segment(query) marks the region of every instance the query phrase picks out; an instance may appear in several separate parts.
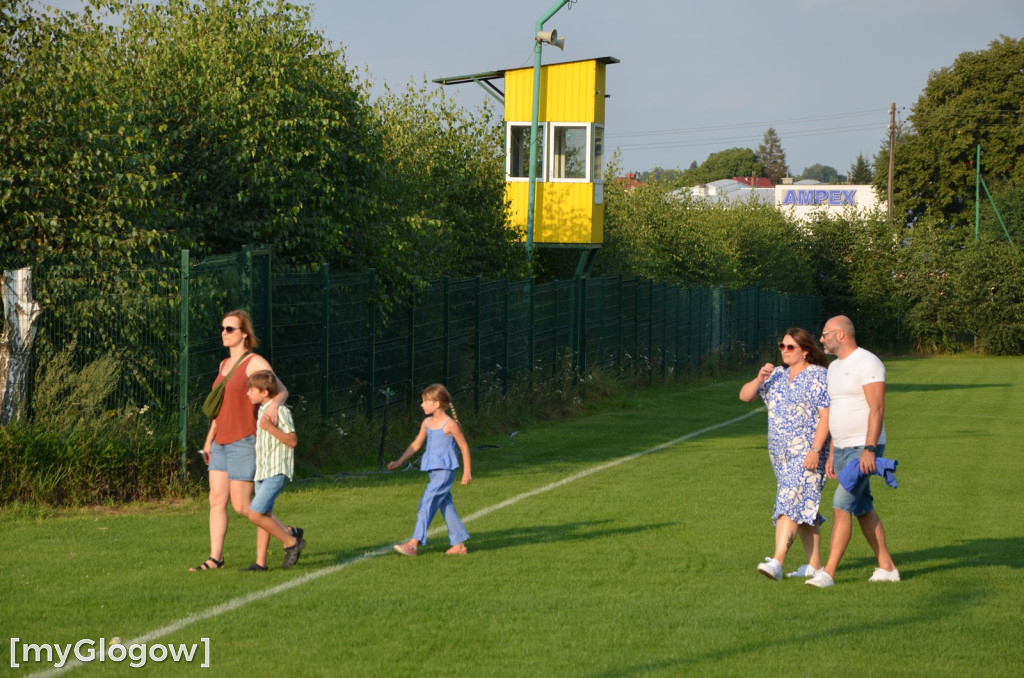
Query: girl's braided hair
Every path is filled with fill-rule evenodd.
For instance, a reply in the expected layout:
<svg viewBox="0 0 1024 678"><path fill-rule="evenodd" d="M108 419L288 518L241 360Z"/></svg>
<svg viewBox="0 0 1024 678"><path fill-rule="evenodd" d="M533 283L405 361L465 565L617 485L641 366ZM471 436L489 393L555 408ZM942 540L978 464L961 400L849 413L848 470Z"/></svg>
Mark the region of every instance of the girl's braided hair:
<svg viewBox="0 0 1024 678"><path fill-rule="evenodd" d="M432 400L439 402L444 410L450 410L454 421L459 422L458 417L449 392L442 384L435 383L430 385L423 390L421 396L423 399Z"/></svg>

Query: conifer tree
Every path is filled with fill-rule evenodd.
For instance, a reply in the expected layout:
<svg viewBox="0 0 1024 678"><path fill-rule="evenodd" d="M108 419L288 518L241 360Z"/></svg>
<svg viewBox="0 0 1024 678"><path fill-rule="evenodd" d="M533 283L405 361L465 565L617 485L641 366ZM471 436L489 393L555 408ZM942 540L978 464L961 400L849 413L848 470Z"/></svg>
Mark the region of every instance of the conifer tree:
<svg viewBox="0 0 1024 678"><path fill-rule="evenodd" d="M782 147L781 141L774 127L769 127L764 136L762 143L756 151L756 157L763 167L765 176L769 178L773 184L778 184L783 176L789 176L789 169L786 162L785 152Z"/></svg>

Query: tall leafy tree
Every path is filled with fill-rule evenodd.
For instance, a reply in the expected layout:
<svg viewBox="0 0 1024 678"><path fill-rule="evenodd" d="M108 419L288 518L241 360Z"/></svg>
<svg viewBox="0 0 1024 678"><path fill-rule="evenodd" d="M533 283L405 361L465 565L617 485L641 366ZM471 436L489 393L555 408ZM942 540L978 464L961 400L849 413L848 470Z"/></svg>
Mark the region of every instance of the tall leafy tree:
<svg viewBox="0 0 1024 678"><path fill-rule="evenodd" d="M39 11L30 3L15 0L0 5L3 62L0 77L0 269L32 265L39 271L35 293L44 309L43 323L62 328L61 337L96 352L115 346L140 346L153 331L153 319L163 317L174 289L177 249L188 248L199 254L236 250L245 243L271 243L284 259L300 264L324 260L347 265L352 244L377 224L380 145L362 87L345 66L342 55L309 29L310 10L283 2L228 0L146 2L91 0L81 13ZM122 357L127 374L145 374L153 364L140 348Z"/></svg>
<svg viewBox="0 0 1024 678"><path fill-rule="evenodd" d="M756 152L756 157L764 169L764 176L768 177L774 184L778 184L782 178L789 175L789 169L786 162L786 156L781 141L774 127L769 127L766 131L762 142Z"/></svg>
<svg viewBox="0 0 1024 678"><path fill-rule="evenodd" d="M387 269L406 284L448 276L520 277L528 273L528 263L519 233L507 227L504 194L504 130L499 113L487 104L475 112L463 109L436 87L410 83L403 92L387 91L374 105L383 144L383 162L389 218L377 231L375 247L360 258L367 264Z"/></svg>
<svg viewBox="0 0 1024 678"><path fill-rule="evenodd" d="M762 164L751 149L737 147L710 154L707 159L696 168L691 168L683 172L681 179L683 183L691 184L708 182L731 178L735 176L765 176Z"/></svg>
<svg viewBox="0 0 1024 678"><path fill-rule="evenodd" d="M350 243L375 222L379 149L364 91L344 64L343 55L308 28L311 10L279 1L213 0L202 3L172 0L159 4L111 0L94 0L82 14L36 15L22 25L25 37L14 43L2 87L6 105L0 115L0 185L14 189L2 205L1 227L15 248L5 251L6 259L52 266L69 275L128 269L165 257L181 246L203 252L233 250L248 242L272 242L281 256L299 263L327 259L343 262ZM119 22L103 22L105 14L117 15Z"/></svg>
<svg viewBox="0 0 1024 678"><path fill-rule="evenodd" d="M831 166L827 166L817 163L804 169L799 178L802 179L811 179L819 181L823 183L831 184L838 183L839 177L837 170Z"/></svg>
<svg viewBox="0 0 1024 678"><path fill-rule="evenodd" d="M1024 188L1024 40L1003 36L984 50L959 54L952 65L932 72L906 123L899 129L895 149L894 205L910 224L922 220L947 226L968 225L973 219L976 152L979 144L982 150L982 170L987 184L994 189L1004 183ZM886 145L875 158L875 184L884 194L888 171L888 149Z"/></svg>

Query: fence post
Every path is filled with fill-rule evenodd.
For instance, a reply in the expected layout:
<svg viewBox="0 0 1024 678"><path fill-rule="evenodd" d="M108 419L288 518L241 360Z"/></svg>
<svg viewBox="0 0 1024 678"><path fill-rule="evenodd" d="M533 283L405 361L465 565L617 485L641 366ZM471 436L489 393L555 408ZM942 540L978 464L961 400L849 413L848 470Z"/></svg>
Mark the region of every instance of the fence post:
<svg viewBox="0 0 1024 678"><path fill-rule="evenodd" d="M676 310L675 315L674 350L674 377L678 382L680 367L680 344L682 323L681 294L681 288L678 283L673 286Z"/></svg>
<svg viewBox="0 0 1024 678"><path fill-rule="evenodd" d="M406 400L407 406L411 407L415 405L416 401L416 396L414 392L416 385L416 322L417 296L418 292L414 292L410 297L408 303L408 315L407 319L408 325L406 336L407 372L409 384L406 396Z"/></svg>
<svg viewBox="0 0 1024 678"><path fill-rule="evenodd" d="M624 290L622 275L616 276L617 284L617 303L616 312L617 316L616 323L617 327L616 342L616 370L621 375L623 368L623 288Z"/></svg>
<svg viewBox="0 0 1024 678"><path fill-rule="evenodd" d="M474 342L474 359L473 382L474 404L474 412L479 413L481 369L481 301L480 297L481 293L481 277L477 275L474 279L474 329L475 333Z"/></svg>
<svg viewBox="0 0 1024 678"><path fill-rule="evenodd" d="M597 310L598 319L597 354L597 365L602 368L606 367L605 361L606 347L606 335L605 337L607 300L606 301L607 285L607 277L603 275L598 279L600 281L599 307Z"/></svg>
<svg viewBox="0 0 1024 678"><path fill-rule="evenodd" d="M578 274L573 278L569 292L569 318L567 344L570 354L570 358L574 369L578 366L577 343L578 311L579 290L580 278Z"/></svg>
<svg viewBox="0 0 1024 678"><path fill-rule="evenodd" d="M536 278L534 277L528 281L527 292L529 296L528 319L529 326L528 339L528 384L529 392L532 398L534 383L534 375L536 354L535 299Z"/></svg>
<svg viewBox="0 0 1024 678"><path fill-rule="evenodd" d="M180 256L179 333L179 364L178 369L179 377L178 400L178 438L180 454L179 478L183 485L186 479L188 418L188 401L190 322L189 302L190 280L190 263L189 250L183 249Z"/></svg>
<svg viewBox="0 0 1024 678"><path fill-rule="evenodd" d="M506 278L504 281L504 325L503 329L504 337L503 345L502 386L504 395L508 395L508 384L510 377L509 361L510 357L510 281Z"/></svg>
<svg viewBox="0 0 1024 678"><path fill-rule="evenodd" d="M367 418L372 421L376 388L376 305L375 301L376 293L376 282L375 269L370 269L369 273L368 296L367 300L368 306L368 367L366 400L367 398Z"/></svg>
<svg viewBox="0 0 1024 678"><path fill-rule="evenodd" d="M321 266L321 365L321 417L326 420L328 415L329 377L330 311L330 293L329 264L325 262Z"/></svg>
<svg viewBox="0 0 1024 678"><path fill-rule="evenodd" d="M443 319L442 342L442 355L443 359L442 372L442 383L448 385L450 382L450 276L443 276Z"/></svg>
<svg viewBox="0 0 1024 678"><path fill-rule="evenodd" d="M252 314L255 312L253 300L252 269L252 245L243 245L241 253L241 261L242 273L241 277L242 295L245 300L245 304L244 308Z"/></svg>
<svg viewBox="0 0 1024 678"><path fill-rule="evenodd" d="M667 374L668 350L669 312L668 286L663 283L660 286L662 291L663 323L661 357L661 376L663 381Z"/></svg>
<svg viewBox="0 0 1024 678"><path fill-rule="evenodd" d="M551 374L553 378L558 372L558 363L559 349L558 340L560 333L559 318L560 280L553 280L553 307L552 316L553 320L552 341Z"/></svg>
<svg viewBox="0 0 1024 678"><path fill-rule="evenodd" d="M268 359L274 364L274 342L272 329L273 325L273 293L271 277L272 265L272 247L264 247L262 252L256 252L262 255L259 259L259 274L262 285L262 297L261 302L264 327L264 338L263 342ZM255 261L250 269L255 275Z"/></svg>
<svg viewBox="0 0 1024 678"><path fill-rule="evenodd" d="M634 378L638 375L639 368L640 342L640 280L637 275L634 280L633 329L634 346L633 347L633 361Z"/></svg>
<svg viewBox="0 0 1024 678"><path fill-rule="evenodd" d="M587 357L587 327L588 305L589 301L588 296L588 285L589 279L584 277L579 279L580 283L578 290L579 296L579 312L578 319L579 323L578 340L578 371L577 376L582 377L585 375L588 368ZM581 382L581 398L586 399L586 380L584 377Z"/></svg>

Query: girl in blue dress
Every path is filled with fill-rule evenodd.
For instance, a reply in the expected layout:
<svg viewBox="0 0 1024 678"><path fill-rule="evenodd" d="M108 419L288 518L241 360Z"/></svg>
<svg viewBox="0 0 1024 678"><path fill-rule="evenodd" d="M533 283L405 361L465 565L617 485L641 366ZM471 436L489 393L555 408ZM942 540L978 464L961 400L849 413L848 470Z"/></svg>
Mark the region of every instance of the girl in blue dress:
<svg viewBox="0 0 1024 678"><path fill-rule="evenodd" d="M462 485L467 485L472 481L470 451L460 425L448 391L443 385L434 384L423 390L421 406L426 416L416 437L399 459L388 464L388 469L393 470L400 467L426 443L426 447L419 469L429 474L428 485L420 502L414 533L411 539L394 547L402 555L417 556L419 547L427 543L427 530L436 513L440 510L446 522L451 547L445 552L450 555L463 555L467 553L465 542L470 537L454 507L451 491L456 471L459 467L457 451L461 451L463 463ZM445 412L450 408L453 416L449 418Z"/></svg>
<svg viewBox="0 0 1024 678"><path fill-rule="evenodd" d="M768 443L770 458L778 483L773 518L776 530L774 555L758 566L758 571L772 579L781 580L786 553L798 534L808 555L809 563L789 575L811 577L821 569L819 525L825 520L819 512L821 492L825 482L825 466L828 456L828 412L830 404L827 387L827 358L808 331L798 328L789 329L778 346L782 356L782 366L765 363L755 378L742 386L739 397L747 403L760 397L768 408Z"/></svg>

